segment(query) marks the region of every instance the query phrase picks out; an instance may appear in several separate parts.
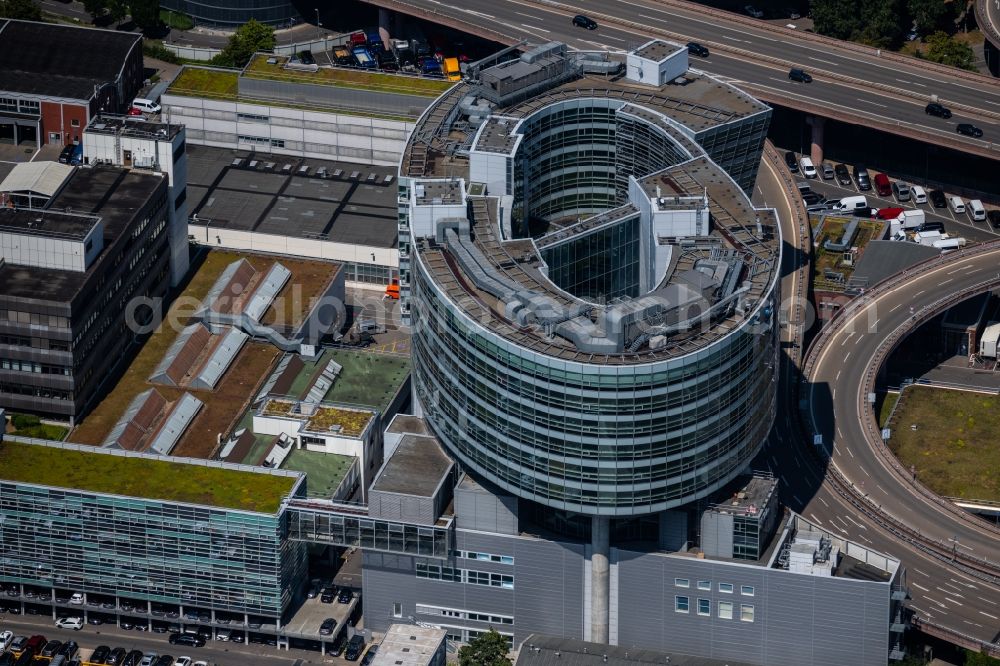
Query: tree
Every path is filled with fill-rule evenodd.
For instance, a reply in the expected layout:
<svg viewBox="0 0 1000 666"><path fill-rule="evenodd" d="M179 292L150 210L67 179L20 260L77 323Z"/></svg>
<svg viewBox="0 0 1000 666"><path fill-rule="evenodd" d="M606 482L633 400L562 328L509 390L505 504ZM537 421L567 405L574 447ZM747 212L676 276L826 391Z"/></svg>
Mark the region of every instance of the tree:
<svg viewBox="0 0 1000 666"><path fill-rule="evenodd" d="M509 649L507 639L491 628L487 633L481 635L459 650L459 666L511 666L512 661L507 657Z"/></svg>
<svg viewBox="0 0 1000 666"><path fill-rule="evenodd" d="M852 40L864 43L879 48L891 48L896 47L902 42L903 30L900 20L902 9L900 0L885 0L878 2L862 3L860 8L861 24L855 34L851 35Z"/></svg>
<svg viewBox="0 0 1000 666"><path fill-rule="evenodd" d="M968 70L975 70L975 54L969 45L949 35L942 31L938 31L926 38L927 52L918 51L918 56L934 62L940 63Z"/></svg>
<svg viewBox="0 0 1000 666"><path fill-rule="evenodd" d="M97 19L105 14L109 8L109 4L108 0L83 0L84 9L91 15L93 19Z"/></svg>
<svg viewBox="0 0 1000 666"><path fill-rule="evenodd" d="M917 32L924 35L946 28L955 18L955 10L958 3L954 1L936 0L907 0L907 10L916 25Z"/></svg>
<svg viewBox="0 0 1000 666"><path fill-rule="evenodd" d="M252 19L236 30L220 54L213 59L214 64L226 66L244 67L256 51L272 51L276 44L273 28Z"/></svg>
<svg viewBox="0 0 1000 666"><path fill-rule="evenodd" d="M41 9L31 0L3 0L0 4L0 17L15 19L35 21L40 21L42 17Z"/></svg>
<svg viewBox="0 0 1000 666"><path fill-rule="evenodd" d="M861 26L861 17L855 0L813 0L810 4L811 15L814 21L814 29L820 34L842 40L850 39L854 33L858 31Z"/></svg>
<svg viewBox="0 0 1000 666"><path fill-rule="evenodd" d="M145 32L157 27L160 25L160 0L131 0L130 9L130 13L137 26Z"/></svg>
<svg viewBox="0 0 1000 666"><path fill-rule="evenodd" d="M108 12L111 20L117 24L120 24L128 14L128 7L127 0L108 0Z"/></svg>

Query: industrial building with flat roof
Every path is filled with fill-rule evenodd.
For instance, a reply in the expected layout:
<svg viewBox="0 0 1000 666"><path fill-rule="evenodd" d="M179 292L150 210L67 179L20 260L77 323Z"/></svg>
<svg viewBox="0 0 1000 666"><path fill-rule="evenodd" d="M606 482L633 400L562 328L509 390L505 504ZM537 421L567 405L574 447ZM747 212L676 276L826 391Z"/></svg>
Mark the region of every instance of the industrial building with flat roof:
<svg viewBox="0 0 1000 666"><path fill-rule="evenodd" d="M60 145L82 140L83 130L100 112L121 113L128 108L144 82L141 34L81 27L59 24L0 19L0 140L17 143L28 142L39 146L50 143Z"/></svg>
<svg viewBox="0 0 1000 666"><path fill-rule="evenodd" d="M0 361L0 407L75 421L95 403L101 384L133 346L136 337L128 326L147 323L156 315L157 301L167 294L171 281L171 257L167 228L170 207L167 178L160 174L102 166L72 170L44 210L3 208L0 214L0 340L3 344Z"/></svg>

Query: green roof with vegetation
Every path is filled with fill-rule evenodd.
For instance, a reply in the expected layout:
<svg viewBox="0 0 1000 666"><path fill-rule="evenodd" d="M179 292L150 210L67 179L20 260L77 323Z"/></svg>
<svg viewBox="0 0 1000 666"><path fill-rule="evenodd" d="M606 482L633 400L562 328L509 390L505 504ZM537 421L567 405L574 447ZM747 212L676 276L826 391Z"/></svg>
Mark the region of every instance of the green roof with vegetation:
<svg viewBox="0 0 1000 666"><path fill-rule="evenodd" d="M311 497L321 497L329 499L341 484L356 460L355 456L350 456L303 449L292 450L281 465L282 469L304 472L308 474L307 494Z"/></svg>
<svg viewBox="0 0 1000 666"><path fill-rule="evenodd" d="M235 100L238 96L238 81L239 75L238 71L213 68L189 67L183 68L168 88L168 92L181 95L188 95L203 96L220 99L231 99Z"/></svg>
<svg viewBox="0 0 1000 666"><path fill-rule="evenodd" d="M8 441L0 442L0 480L155 500L197 504L269 514L276 513L283 497L292 491L297 478L165 460L109 454L98 450L89 451Z"/></svg>
<svg viewBox="0 0 1000 666"><path fill-rule="evenodd" d="M248 78L283 81L393 93L415 95L429 97L437 97L454 84L442 79L369 71L357 69L320 67L315 73L305 70L286 69L284 66L288 58L258 54L246 67L244 74ZM275 61L273 64L267 63L269 59Z"/></svg>
<svg viewBox="0 0 1000 666"><path fill-rule="evenodd" d="M408 356L395 355L339 349L330 351L329 356L323 355L324 363L332 358L343 367L343 371L323 398L326 402L368 405L383 411L387 410L393 398L410 373L410 360Z"/></svg>

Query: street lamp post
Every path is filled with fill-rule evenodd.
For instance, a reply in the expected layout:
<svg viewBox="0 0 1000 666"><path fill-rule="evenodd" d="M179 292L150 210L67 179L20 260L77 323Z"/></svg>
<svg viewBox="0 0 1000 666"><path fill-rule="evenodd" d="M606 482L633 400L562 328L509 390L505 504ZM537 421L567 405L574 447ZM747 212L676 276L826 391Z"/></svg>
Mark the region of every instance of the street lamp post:
<svg viewBox="0 0 1000 666"><path fill-rule="evenodd" d="M316 15L316 22L318 30L318 39L322 38L322 24L320 20L319 8L314 8Z"/></svg>

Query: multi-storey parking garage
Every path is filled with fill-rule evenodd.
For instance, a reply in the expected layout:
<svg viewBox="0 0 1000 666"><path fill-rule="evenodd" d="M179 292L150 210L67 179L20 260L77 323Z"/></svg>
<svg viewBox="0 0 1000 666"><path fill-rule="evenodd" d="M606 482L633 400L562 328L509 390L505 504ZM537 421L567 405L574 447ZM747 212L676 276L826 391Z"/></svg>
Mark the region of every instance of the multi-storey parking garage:
<svg viewBox="0 0 1000 666"><path fill-rule="evenodd" d="M753 185L771 110L738 90L688 70L686 49L652 41L619 61L604 54L568 53L562 44L548 44L513 60L482 64L471 71L471 81L450 90L421 118L403 157L400 182L400 245L403 310L413 326L415 401L449 450L468 469L518 497L569 516L588 517L595 552L607 550L609 519L653 514L703 498L744 470L766 436L774 415L775 309L780 243L773 211L753 209L745 193Z"/></svg>

